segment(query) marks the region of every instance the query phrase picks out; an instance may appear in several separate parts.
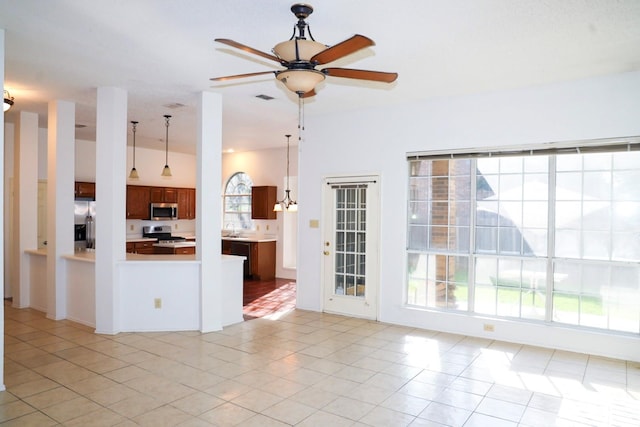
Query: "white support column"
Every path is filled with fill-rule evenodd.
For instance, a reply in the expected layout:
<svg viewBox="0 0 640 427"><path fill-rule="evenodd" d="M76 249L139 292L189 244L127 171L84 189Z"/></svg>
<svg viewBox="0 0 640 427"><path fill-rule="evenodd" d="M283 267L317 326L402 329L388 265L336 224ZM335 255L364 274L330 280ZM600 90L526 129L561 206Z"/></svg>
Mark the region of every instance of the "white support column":
<svg viewBox="0 0 640 427"><path fill-rule="evenodd" d="M48 140L47 203L48 207L47 226L47 317L55 320L66 319L66 273L65 262L61 255L74 253L74 188L75 104L68 101L55 100L48 104Z"/></svg>
<svg viewBox="0 0 640 427"><path fill-rule="evenodd" d="M18 276L12 287L13 307L21 308L30 307L30 280L29 255L25 254L25 250L38 248L37 235L38 229L33 225L38 223L38 115L30 112L20 112L15 141L14 154L14 205L13 226L15 243L14 248L14 258L17 262Z"/></svg>
<svg viewBox="0 0 640 427"><path fill-rule="evenodd" d="M0 28L0 79L3 83L3 89L4 87L4 57L5 50L4 46L5 34L5 30ZM4 134L4 113L0 119L0 147L5 147ZM4 162L4 150L0 148L0 176L3 177L3 182L5 177ZM6 389L4 383L4 363L0 365L0 391L4 391ZM4 332L0 335L0 360L4 360ZM0 322L1 330L4 331L4 308L4 304L0 304ZM4 200L4 185L0 185L0 200ZM4 245L0 245L0 260L4 260ZM4 268L5 261L0 264L0 277L4 277ZM2 224L4 224L5 216L5 208L0 213L0 217ZM0 241L4 241L4 227L0 227Z"/></svg>
<svg viewBox="0 0 640 427"><path fill-rule="evenodd" d="M96 332L104 334L115 334L120 331L119 308L119 277L115 262L125 259L126 245L126 223L125 219L126 181L127 112L127 92L121 88L105 87L98 89L97 98L96 159L96 249L95 276Z"/></svg>
<svg viewBox="0 0 640 427"><path fill-rule="evenodd" d="M221 213L221 182L222 140L222 97L218 94L207 92L202 92L199 98L196 159L197 166L196 217L196 251L198 258L201 262L201 284L200 306L201 318L200 329L202 333L222 329L222 317L221 278L222 274L221 259L221 239L215 237L220 235Z"/></svg>

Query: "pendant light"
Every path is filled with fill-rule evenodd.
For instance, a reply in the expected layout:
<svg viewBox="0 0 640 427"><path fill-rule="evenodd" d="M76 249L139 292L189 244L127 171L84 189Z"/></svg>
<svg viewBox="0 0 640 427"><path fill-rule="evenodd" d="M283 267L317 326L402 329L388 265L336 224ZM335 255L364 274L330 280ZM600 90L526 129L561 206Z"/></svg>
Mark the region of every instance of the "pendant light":
<svg viewBox="0 0 640 427"><path fill-rule="evenodd" d="M165 149L165 165L162 171L161 176L166 177L171 177L172 175L170 168L168 164L168 137L169 121L171 117L171 115L164 115L165 119L166 133L166 137L165 142L166 140Z"/></svg>
<svg viewBox="0 0 640 427"><path fill-rule="evenodd" d="M136 129L138 122L139 121L131 121L132 126L133 140L133 161L132 168L129 175L129 179L134 180L135 180L139 179L139 175L137 170L136 169L135 165L136 143Z"/></svg>
<svg viewBox="0 0 640 427"><path fill-rule="evenodd" d="M4 95L4 99L3 110L5 112L9 110L14 103L14 99L7 90L3 90Z"/></svg>
<svg viewBox="0 0 640 427"><path fill-rule="evenodd" d="M285 210L291 212L297 212L298 209L296 201L291 199L290 195L289 180L289 160L290 156L289 151L289 138L292 136L288 134L289 135L285 135L287 139L287 155L286 178L286 182L285 197L274 205L273 211L278 212Z"/></svg>

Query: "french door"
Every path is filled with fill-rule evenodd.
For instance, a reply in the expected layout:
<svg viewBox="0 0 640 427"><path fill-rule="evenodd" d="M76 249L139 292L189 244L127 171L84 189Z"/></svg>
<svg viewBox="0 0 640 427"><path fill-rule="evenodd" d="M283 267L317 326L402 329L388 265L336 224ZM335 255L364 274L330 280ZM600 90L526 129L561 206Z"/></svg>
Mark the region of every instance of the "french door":
<svg viewBox="0 0 640 427"><path fill-rule="evenodd" d="M369 319L377 319L379 278L379 176L367 176L365 177L335 177L325 179L324 188L324 226L323 267L324 311Z"/></svg>

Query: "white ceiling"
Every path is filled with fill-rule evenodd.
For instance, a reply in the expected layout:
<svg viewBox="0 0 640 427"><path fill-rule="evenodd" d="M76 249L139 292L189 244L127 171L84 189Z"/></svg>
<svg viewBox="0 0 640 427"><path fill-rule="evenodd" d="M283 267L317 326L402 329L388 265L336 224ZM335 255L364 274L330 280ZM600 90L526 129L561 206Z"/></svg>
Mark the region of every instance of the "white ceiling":
<svg viewBox="0 0 640 427"><path fill-rule="evenodd" d="M76 102L76 124L87 126L77 130L77 139L95 139L96 88L109 85L128 90L129 120L139 121L135 144L164 150L164 114L172 114L169 142L171 151L195 152L196 95L204 90L222 93L224 99L223 148L239 150L267 148L287 144L283 134L296 133L298 100L270 75L219 83L210 82L211 77L280 69L277 64L212 41L216 38L228 38L268 53L275 44L291 37L296 19L290 11L291 0L0 0L0 27L5 29L5 86L15 98L15 106L4 117L12 123L20 110L39 113L42 126L46 126L47 103L57 98ZM351 109L410 102L431 98L516 88L640 69L640 0L409 0L383 1L359 0L317 0L312 4L315 10L307 20L315 40L331 46L357 33L372 38L377 44L329 65L400 73L397 81L391 85L328 77L317 89L318 96L306 101L306 117L334 112L347 115ZM255 97L262 93L276 98L268 102Z"/></svg>

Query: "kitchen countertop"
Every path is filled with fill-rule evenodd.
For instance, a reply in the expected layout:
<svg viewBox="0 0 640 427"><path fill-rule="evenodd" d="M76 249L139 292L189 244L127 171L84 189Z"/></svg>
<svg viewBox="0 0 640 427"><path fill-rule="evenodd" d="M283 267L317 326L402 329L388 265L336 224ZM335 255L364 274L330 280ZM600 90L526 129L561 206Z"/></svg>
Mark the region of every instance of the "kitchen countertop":
<svg viewBox="0 0 640 427"><path fill-rule="evenodd" d="M158 254L138 254L126 253L126 261L160 261L164 262L169 261L198 261L195 254L166 254L162 255ZM84 262L95 263L95 251L81 251L71 254L63 255L63 258L70 260ZM221 258L222 262L229 262L242 261L247 258L243 256L221 254ZM25 252L35 255L46 256L47 254L46 249L41 249L39 250L27 250Z"/></svg>
<svg viewBox="0 0 640 427"><path fill-rule="evenodd" d="M170 242L154 243L152 246L156 247L173 248L195 247L196 243L192 241L182 241L180 242Z"/></svg>
<svg viewBox="0 0 640 427"><path fill-rule="evenodd" d="M159 239L156 238L140 237L136 237L132 238L128 238L127 237L126 242L155 242Z"/></svg>
<svg viewBox="0 0 640 427"><path fill-rule="evenodd" d="M248 242L252 243L269 242L274 242L278 240L275 238L269 238L263 237L265 238L245 237L232 237L224 236L223 235L222 240L231 241Z"/></svg>

